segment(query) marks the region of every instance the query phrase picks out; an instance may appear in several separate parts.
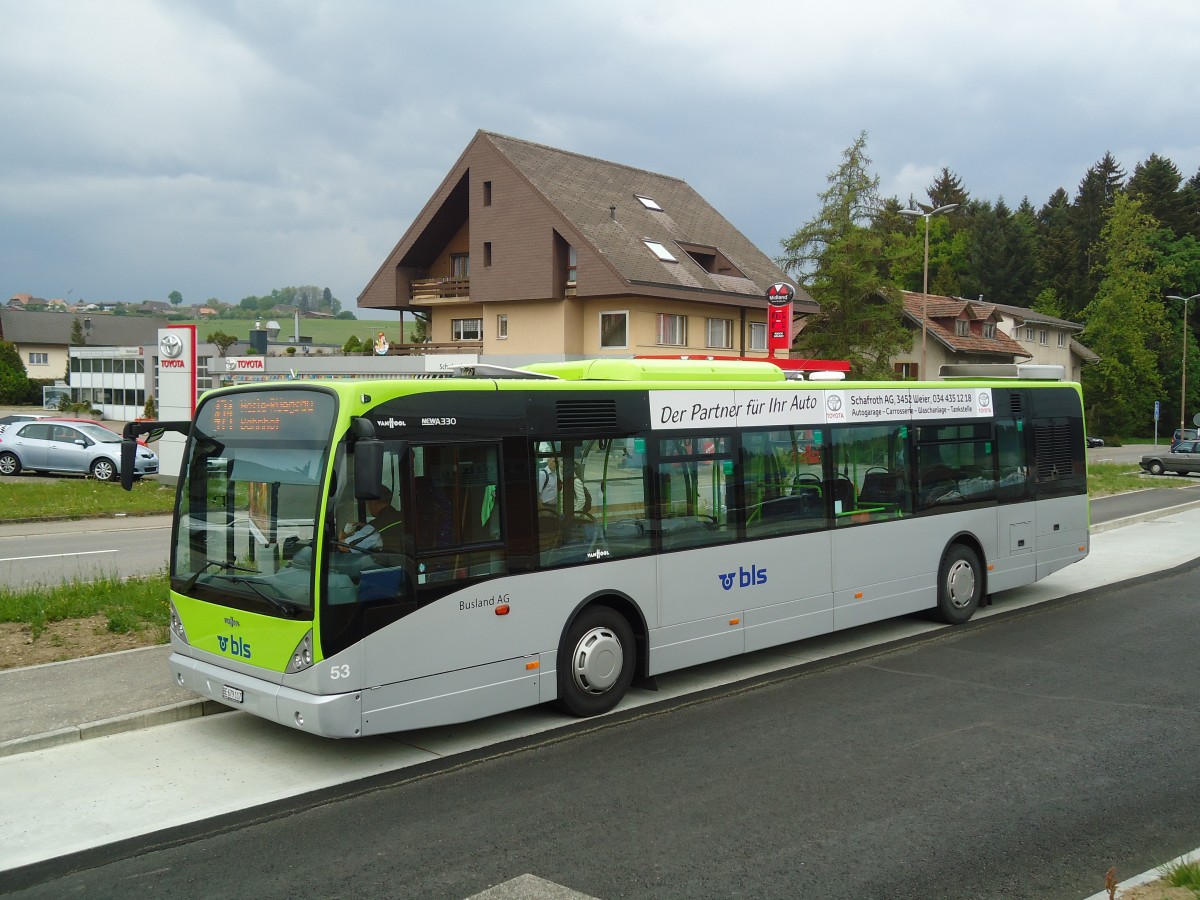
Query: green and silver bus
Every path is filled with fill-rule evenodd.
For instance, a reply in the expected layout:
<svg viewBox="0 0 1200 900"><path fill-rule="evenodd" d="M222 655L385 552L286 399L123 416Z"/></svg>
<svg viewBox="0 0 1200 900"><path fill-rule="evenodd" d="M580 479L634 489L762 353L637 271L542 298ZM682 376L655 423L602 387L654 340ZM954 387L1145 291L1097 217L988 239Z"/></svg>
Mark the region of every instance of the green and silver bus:
<svg viewBox="0 0 1200 900"><path fill-rule="evenodd" d="M170 555L170 670L177 684L215 700L320 736L351 737L448 724L551 701L579 717L609 712L637 679L926 609L949 623L964 623L995 592L1028 584L1085 557L1089 549L1084 426L1079 385L1037 377L967 377L925 383L790 380L771 363L604 359L491 370L481 366L448 378L260 383L214 390L202 398L191 423L131 423L125 438L169 427L186 433Z"/></svg>

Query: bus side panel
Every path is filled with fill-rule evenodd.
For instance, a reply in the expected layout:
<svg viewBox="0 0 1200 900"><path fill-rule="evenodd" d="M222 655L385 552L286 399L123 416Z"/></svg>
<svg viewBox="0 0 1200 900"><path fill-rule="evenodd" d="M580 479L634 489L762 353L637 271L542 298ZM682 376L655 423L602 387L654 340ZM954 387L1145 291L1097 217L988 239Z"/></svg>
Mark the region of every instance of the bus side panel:
<svg viewBox="0 0 1200 900"><path fill-rule="evenodd" d="M649 628L658 624L654 599L656 565L652 556L493 579L466 587L416 611L365 638L366 687L370 688L499 662L556 652L570 614L584 601L608 590L628 597L640 605Z"/></svg>
<svg viewBox="0 0 1200 900"><path fill-rule="evenodd" d="M782 573L783 578L777 578L771 605L748 605L744 613L745 649L749 652L829 633L834 626L832 583L832 571L829 563L831 551L831 531L823 531L762 542L763 552L778 560L776 573Z"/></svg>
<svg viewBox="0 0 1200 900"><path fill-rule="evenodd" d="M362 730L365 736L469 721L542 703L540 669L527 667L538 659L534 657L508 660L382 686L363 692Z"/></svg>
<svg viewBox="0 0 1200 900"><path fill-rule="evenodd" d="M834 533L833 546L835 606L834 623L838 630L930 608L936 605L936 576L950 534L970 533L978 539L988 558L996 544L996 516L994 507L899 520L860 527L846 527ZM930 539L930 533L947 534L947 539Z"/></svg>
<svg viewBox="0 0 1200 900"><path fill-rule="evenodd" d="M650 673L657 674L829 631L831 596L828 532L711 547L659 556L659 584L662 627L651 634ZM744 629L752 626L756 632L748 645Z"/></svg>
<svg viewBox="0 0 1200 900"><path fill-rule="evenodd" d="M1036 580L1035 529L1035 509L1032 503L1002 505L997 508L997 544L987 562L992 567L988 573L988 592L992 593L1031 583Z"/></svg>
<svg viewBox="0 0 1200 900"><path fill-rule="evenodd" d="M1054 572L1086 557L1090 546L1088 520L1087 498L1083 494L1040 500L1036 501L1036 529L1037 579L1044 578Z"/></svg>

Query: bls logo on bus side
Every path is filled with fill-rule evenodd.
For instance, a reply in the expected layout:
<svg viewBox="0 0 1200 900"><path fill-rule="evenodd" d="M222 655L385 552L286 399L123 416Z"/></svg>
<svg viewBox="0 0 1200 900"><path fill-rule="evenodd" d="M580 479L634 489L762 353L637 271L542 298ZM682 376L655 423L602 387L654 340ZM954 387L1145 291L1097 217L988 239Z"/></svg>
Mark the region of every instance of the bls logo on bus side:
<svg viewBox="0 0 1200 900"><path fill-rule="evenodd" d="M718 575L723 589L727 591L731 590L736 583L738 587L750 587L765 584L767 580L767 568L759 568L753 565L749 569L739 566L738 572L723 573Z"/></svg>
<svg viewBox="0 0 1200 900"><path fill-rule="evenodd" d="M234 636L224 636L218 635L217 640L222 653L227 653L247 659L251 659L251 649L249 643L240 640Z"/></svg>

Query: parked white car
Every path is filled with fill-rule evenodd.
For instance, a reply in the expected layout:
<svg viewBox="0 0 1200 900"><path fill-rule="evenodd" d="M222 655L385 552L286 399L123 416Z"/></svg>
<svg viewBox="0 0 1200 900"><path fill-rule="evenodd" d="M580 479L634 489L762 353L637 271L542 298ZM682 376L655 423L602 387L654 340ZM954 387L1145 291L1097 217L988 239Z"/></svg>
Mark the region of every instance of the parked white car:
<svg viewBox="0 0 1200 900"><path fill-rule="evenodd" d="M93 422L70 422L51 419L0 425L0 475L13 476L26 469L36 473L58 472L90 475L99 481L114 481L119 477L121 460L121 436L110 430ZM158 473L159 459L156 453L144 446L138 445L135 456L135 478Z"/></svg>

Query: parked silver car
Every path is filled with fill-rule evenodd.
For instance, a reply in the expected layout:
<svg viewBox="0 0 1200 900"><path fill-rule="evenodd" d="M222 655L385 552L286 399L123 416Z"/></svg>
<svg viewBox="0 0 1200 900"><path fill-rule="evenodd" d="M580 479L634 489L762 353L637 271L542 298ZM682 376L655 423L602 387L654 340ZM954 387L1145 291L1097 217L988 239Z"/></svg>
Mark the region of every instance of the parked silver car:
<svg viewBox="0 0 1200 900"><path fill-rule="evenodd" d="M0 475L9 476L18 474L24 469L39 473L52 472L88 474L100 481L113 481L119 477L121 458L121 437L111 430L92 422L69 422L44 419L0 426ZM138 445L135 457L135 478L158 473L159 459L156 453L144 446Z"/></svg>

